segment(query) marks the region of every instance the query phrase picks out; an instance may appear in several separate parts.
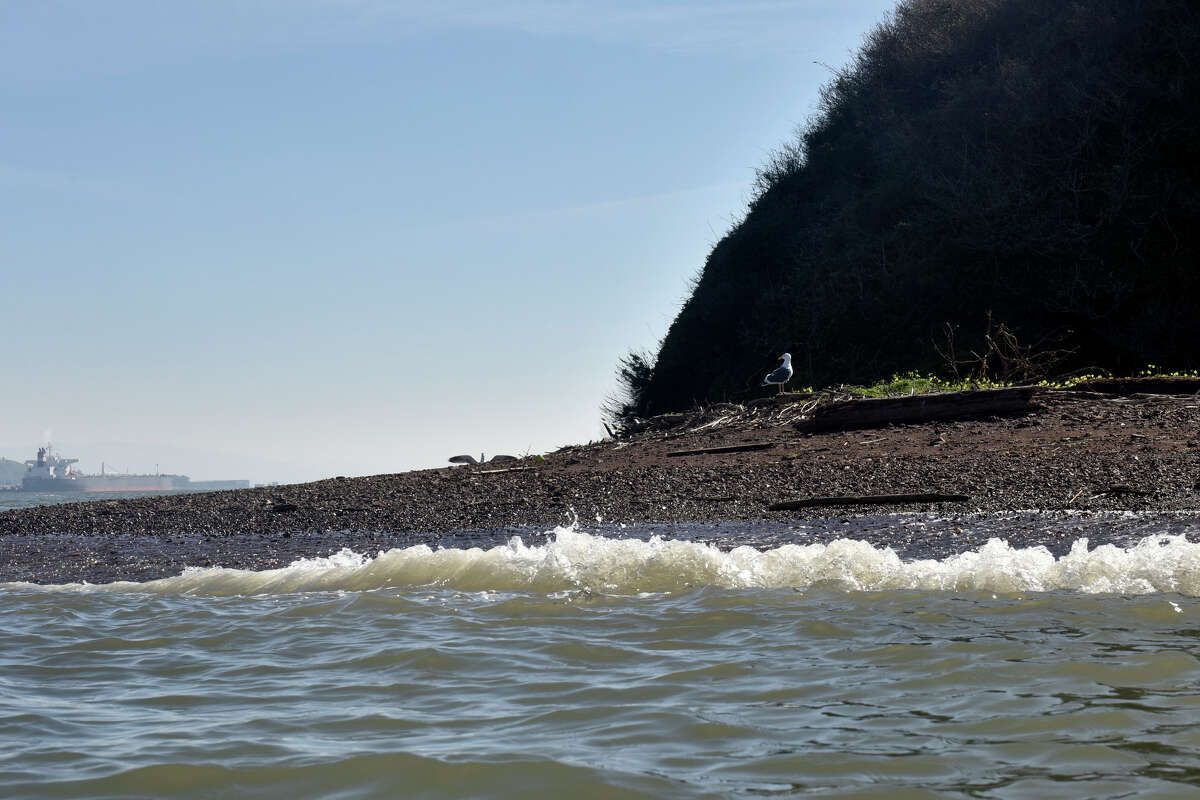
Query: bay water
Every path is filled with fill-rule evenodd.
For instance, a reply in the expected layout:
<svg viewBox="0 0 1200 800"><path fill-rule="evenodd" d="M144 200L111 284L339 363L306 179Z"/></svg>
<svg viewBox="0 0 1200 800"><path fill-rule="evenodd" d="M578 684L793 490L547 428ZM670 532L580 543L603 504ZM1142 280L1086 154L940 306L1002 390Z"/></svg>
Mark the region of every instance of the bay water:
<svg viewBox="0 0 1200 800"><path fill-rule="evenodd" d="M165 491L107 491L103 492L25 491L13 488L1 488L0 493L0 511L47 505L54 505L84 502L89 502L194 493L206 490L200 489L188 489Z"/></svg>
<svg viewBox="0 0 1200 800"><path fill-rule="evenodd" d="M196 798L572 797L1200 798L1200 545L1189 540L1200 524L1183 520L1169 536L1151 532L1118 546L1077 539L1062 551L1010 546L1000 534L984 546L933 558L909 558L850 535L815 544L755 543L726 548L671 537L625 537L605 528L568 527L486 548L410 548L379 553L342 552L263 573L210 567L143 584L0 585L0 797Z"/></svg>

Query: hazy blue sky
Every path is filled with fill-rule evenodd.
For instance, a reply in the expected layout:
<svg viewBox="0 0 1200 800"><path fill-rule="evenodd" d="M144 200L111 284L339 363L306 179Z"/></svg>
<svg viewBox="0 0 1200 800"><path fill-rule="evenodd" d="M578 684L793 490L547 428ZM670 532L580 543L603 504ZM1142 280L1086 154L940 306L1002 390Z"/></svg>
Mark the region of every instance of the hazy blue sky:
<svg viewBox="0 0 1200 800"><path fill-rule="evenodd" d="M882 0L618 0L6 0L0 7L0 389L0 455L24 460L47 437L93 472L103 459L121 468L186 472L194 477L292 481L440 466L454 453L541 452L603 436L599 406L614 389L616 361L630 349L652 349L665 332L711 246L743 212L755 169L812 113L829 65L842 65L893 5Z"/></svg>

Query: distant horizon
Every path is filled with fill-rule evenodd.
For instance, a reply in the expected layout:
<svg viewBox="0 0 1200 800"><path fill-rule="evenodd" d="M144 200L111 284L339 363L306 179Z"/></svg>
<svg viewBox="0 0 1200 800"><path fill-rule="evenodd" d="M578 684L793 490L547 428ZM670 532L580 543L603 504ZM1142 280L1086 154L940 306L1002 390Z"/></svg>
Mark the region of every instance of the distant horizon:
<svg viewBox="0 0 1200 800"><path fill-rule="evenodd" d="M103 457L96 454L102 450L125 452L146 452L153 454L156 449L167 451L179 450L179 455L186 457L185 449L164 445L111 442L75 445L70 443L61 446L56 443L51 443L54 453L60 457L79 459L72 467L82 473L92 475L101 474L101 464L105 465L103 472L142 475L158 474L167 475L185 475L192 480L204 481L213 480L247 480L252 484L273 482L278 479L255 478L249 474L254 468L248 467L245 474L217 474L211 471L220 467L203 467L195 474L173 462L154 462L147 466L144 462L127 459L128 463ZM36 446L24 455L20 455L17 448L7 444L0 444L0 457L13 462L22 463L36 458L37 449L45 443ZM225 454L208 453L208 457L228 458ZM198 450L196 454L205 453Z"/></svg>

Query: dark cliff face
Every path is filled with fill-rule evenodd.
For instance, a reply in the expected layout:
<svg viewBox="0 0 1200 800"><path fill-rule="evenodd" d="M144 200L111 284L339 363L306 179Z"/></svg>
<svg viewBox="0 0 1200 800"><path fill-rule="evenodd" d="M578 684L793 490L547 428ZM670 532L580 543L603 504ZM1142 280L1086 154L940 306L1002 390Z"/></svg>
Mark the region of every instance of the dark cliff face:
<svg viewBox="0 0 1200 800"><path fill-rule="evenodd" d="M644 416L712 401L747 399L782 351L795 355L795 386L871 381L910 369L947 372L947 325L953 326L956 356L983 351L987 326L1003 324L1025 348L1070 351L1060 369L1090 366L1128 373L1149 363L1178 369L1200 366L1200 286L1197 233L1200 223L1200 5L1191 0L907 0L868 37L862 51L823 89L820 113L760 171L756 195L745 217L713 249L692 295L666 335L649 377L634 388L630 410Z"/></svg>

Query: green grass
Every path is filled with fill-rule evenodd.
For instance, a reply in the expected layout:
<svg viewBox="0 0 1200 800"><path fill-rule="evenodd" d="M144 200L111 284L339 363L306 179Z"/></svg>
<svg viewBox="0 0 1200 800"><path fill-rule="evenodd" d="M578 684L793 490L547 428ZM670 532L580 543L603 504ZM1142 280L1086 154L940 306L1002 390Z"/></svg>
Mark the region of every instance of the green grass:
<svg viewBox="0 0 1200 800"><path fill-rule="evenodd" d="M915 372L909 372L902 375L894 375L888 380L867 386L841 387L852 396L868 398L903 396L918 394L952 392L979 389L1003 388L1011 384L993 381L948 380L932 375L925 375Z"/></svg>
<svg viewBox="0 0 1200 800"><path fill-rule="evenodd" d="M918 394L951 392L1010 387L1012 383L987 380L947 380L934 375L922 374L914 371L899 375L893 375L890 379L866 386L840 386L840 390L856 397L871 398L904 396ZM1045 380L1038 382L1039 386L1062 389L1069 388L1089 380L1113 378L1108 372L1083 374L1056 380ZM1134 377L1145 378L1200 378L1200 370L1166 372L1152 363L1135 373Z"/></svg>
<svg viewBox="0 0 1200 800"><path fill-rule="evenodd" d="M1134 378L1158 378L1162 379L1177 378L1200 378L1200 370L1180 371L1164 371L1156 365L1150 364L1133 374ZM1080 375L1053 381L1040 381L1038 385L1054 388L1069 388L1092 379L1118 379L1122 376L1115 376L1107 372L1099 372Z"/></svg>
<svg viewBox="0 0 1200 800"><path fill-rule="evenodd" d="M1200 378L1200 370L1165 372L1160 371L1156 365L1150 364L1142 370L1137 373L1135 377L1170 378Z"/></svg>

